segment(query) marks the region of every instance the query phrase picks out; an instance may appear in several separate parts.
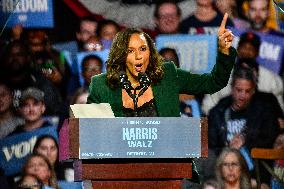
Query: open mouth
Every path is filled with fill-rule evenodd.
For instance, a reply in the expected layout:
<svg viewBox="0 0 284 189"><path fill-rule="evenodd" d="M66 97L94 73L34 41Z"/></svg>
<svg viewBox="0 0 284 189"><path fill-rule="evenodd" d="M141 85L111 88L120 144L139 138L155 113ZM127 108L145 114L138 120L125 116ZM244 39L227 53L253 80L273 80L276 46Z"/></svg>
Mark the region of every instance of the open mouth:
<svg viewBox="0 0 284 189"><path fill-rule="evenodd" d="M141 62L140 64L136 64L135 66L135 70L138 72L141 72L142 70L142 68L143 64Z"/></svg>

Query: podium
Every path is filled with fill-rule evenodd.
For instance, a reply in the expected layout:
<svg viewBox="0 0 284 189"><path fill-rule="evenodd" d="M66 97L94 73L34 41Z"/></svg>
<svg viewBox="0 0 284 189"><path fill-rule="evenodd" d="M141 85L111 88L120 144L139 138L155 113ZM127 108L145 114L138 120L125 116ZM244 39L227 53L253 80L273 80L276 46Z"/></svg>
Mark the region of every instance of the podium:
<svg viewBox="0 0 284 189"><path fill-rule="evenodd" d="M181 188L183 178L192 178L192 168L191 157L208 157L208 147L207 120L204 118L200 119L194 118L168 118L157 117L153 118L71 118L65 122L59 133L59 143L60 147L59 154L60 160L74 159L75 181L83 181L86 187L84 188L107 189L131 189L135 188L152 189L177 189Z"/></svg>

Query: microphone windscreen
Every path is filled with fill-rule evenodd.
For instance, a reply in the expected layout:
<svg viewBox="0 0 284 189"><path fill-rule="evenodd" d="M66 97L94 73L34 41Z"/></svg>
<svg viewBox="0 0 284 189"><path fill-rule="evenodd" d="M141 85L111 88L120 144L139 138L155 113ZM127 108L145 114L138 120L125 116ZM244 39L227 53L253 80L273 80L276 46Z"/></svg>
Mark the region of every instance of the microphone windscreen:
<svg viewBox="0 0 284 189"><path fill-rule="evenodd" d="M127 76L125 72L124 71L120 71L119 74L119 78L120 84L123 89L127 90L127 91L132 89L132 87L130 81L129 81Z"/></svg>
<svg viewBox="0 0 284 189"><path fill-rule="evenodd" d="M140 73L139 71L138 76L139 82L142 87L146 87L147 86L148 87L151 83L150 79L149 78L146 73Z"/></svg>

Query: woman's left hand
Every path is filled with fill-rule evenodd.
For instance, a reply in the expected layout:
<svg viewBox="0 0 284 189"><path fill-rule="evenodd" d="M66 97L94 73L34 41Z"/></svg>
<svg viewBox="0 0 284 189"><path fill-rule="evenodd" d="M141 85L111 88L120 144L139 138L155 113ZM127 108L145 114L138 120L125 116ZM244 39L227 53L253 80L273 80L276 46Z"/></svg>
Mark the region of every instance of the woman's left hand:
<svg viewBox="0 0 284 189"><path fill-rule="evenodd" d="M228 15L229 14L225 13L222 21L218 31L218 45L219 51L225 54L229 55L229 49L232 45L232 44L234 37L234 36L231 30L225 28L228 17Z"/></svg>

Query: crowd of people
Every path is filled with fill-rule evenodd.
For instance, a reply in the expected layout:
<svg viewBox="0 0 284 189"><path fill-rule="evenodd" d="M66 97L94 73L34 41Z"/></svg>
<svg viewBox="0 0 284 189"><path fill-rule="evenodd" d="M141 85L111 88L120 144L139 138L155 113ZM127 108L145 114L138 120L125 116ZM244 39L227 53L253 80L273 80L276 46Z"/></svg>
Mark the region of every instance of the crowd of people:
<svg viewBox="0 0 284 189"><path fill-rule="evenodd" d="M13 27L6 38L0 37L0 144L7 145L6 141L17 141L21 138L26 141L31 141L36 138L31 145L31 149L21 159L22 163L17 171L8 172L3 164L19 157L8 156L0 165L0 173L1 187L8 188L63 188L59 181L74 182L74 171L71 162L59 162L58 134L65 119L69 119L69 106L73 104L98 103L107 102L111 104L115 116L163 116L208 117L208 141L209 153L208 158L194 159L199 175L199 183L201 188L230 189L257 188L255 167L248 157L252 148L267 148L284 149L283 131L284 127L284 103L283 98L284 60L278 74L262 65L258 58L260 54L262 41L260 35L272 35L284 40L284 33L279 29L271 13L273 2L269 0L185 0L178 3L170 0L165 0L155 4L152 14L155 29L145 28L145 23L135 23L137 28L133 29L131 25L114 18L97 20L94 16L81 17L74 32L76 38L68 42L52 43L49 31L42 28L24 28L19 24ZM173 35L178 34L198 35L205 34L218 36L218 43L216 64L211 73L197 76L181 69L179 52L170 46L157 50L155 46L155 38L163 34ZM125 72L133 88L137 87L137 72L145 72L151 79L151 84L141 96L136 108L127 90L118 91L120 70ZM243 30L236 45L236 51L231 47L233 36L230 30L224 28L220 33L220 25L224 20L225 12L230 16L226 21L226 28L235 28ZM275 162L268 161L275 169L275 174L279 177L277 186L284 189L284 165L282 159ZM264 167L260 166L261 186L264 189L271 187L273 179ZM195 5L187 13L181 5L189 2ZM108 58L101 57L97 52L108 52ZM141 58L139 65L132 63ZM105 0L92 3L104 4ZM78 55L83 53L85 55L80 60ZM129 5L129 11L137 9Z"/></svg>

